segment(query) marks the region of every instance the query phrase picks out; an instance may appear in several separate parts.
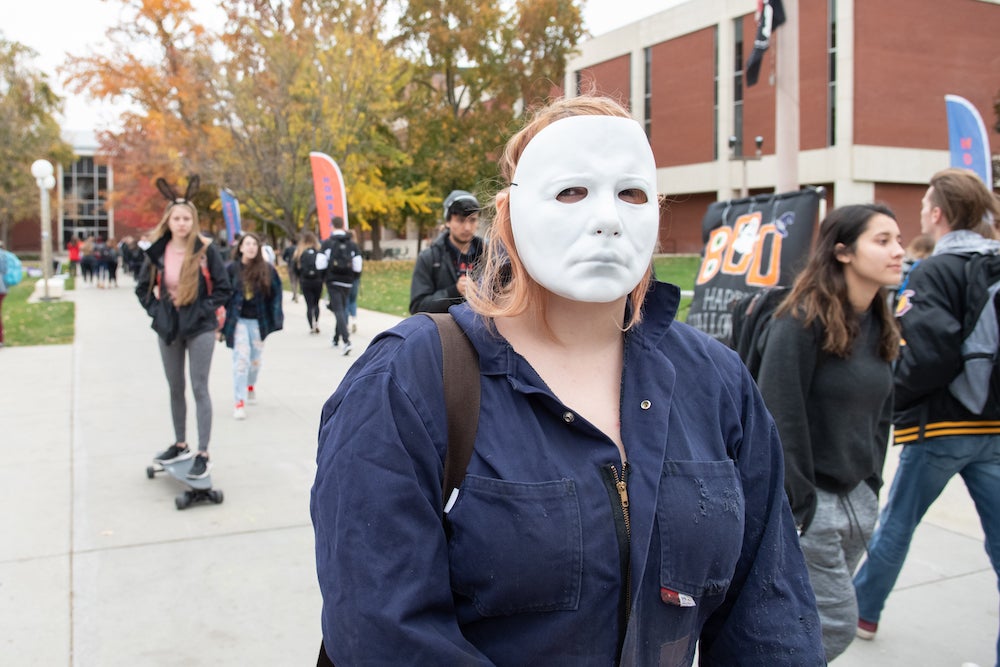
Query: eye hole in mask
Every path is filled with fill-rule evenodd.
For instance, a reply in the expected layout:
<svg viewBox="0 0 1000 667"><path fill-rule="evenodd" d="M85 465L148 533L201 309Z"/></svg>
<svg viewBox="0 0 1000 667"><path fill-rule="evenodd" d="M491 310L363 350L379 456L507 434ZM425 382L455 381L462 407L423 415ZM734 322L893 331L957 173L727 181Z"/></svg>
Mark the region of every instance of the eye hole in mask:
<svg viewBox="0 0 1000 667"><path fill-rule="evenodd" d="M587 188L581 187L571 187L563 190L556 196L557 201L564 203L575 203L585 199L588 194ZM638 188L628 188L618 193L618 198L623 201L630 204L645 204L648 200L646 193L642 190Z"/></svg>

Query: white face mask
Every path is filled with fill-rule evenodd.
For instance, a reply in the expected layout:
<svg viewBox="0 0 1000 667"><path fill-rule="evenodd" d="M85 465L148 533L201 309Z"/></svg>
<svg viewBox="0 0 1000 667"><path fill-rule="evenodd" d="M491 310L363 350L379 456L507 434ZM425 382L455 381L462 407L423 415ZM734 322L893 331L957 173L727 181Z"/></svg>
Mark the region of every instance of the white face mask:
<svg viewBox="0 0 1000 667"><path fill-rule="evenodd" d="M541 130L526 146L516 168L509 198L512 229L517 251L529 275L548 291L574 301L607 303L629 295L648 269L658 235L659 217L654 156L641 126L631 119L606 116L576 116L557 121Z"/></svg>

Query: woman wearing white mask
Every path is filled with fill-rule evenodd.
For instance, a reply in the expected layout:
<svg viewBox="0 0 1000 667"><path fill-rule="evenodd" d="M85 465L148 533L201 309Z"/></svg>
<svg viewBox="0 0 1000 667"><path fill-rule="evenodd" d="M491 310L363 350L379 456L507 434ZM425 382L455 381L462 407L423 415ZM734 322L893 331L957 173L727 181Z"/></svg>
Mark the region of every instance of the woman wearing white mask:
<svg viewBox="0 0 1000 667"><path fill-rule="evenodd" d="M442 462L448 435L437 329L426 317L413 317L373 341L323 409L312 507L318 571L324 599L324 649L335 664L392 663L481 665L690 665L699 643L701 665L824 665L815 604L782 485L780 442L752 381L736 355L675 319L680 290L652 280L651 261L659 226L655 162L645 134L620 106L607 99L584 97L560 101L543 110L508 143L500 168L510 187L498 192L488 254L475 294L450 311L479 354L481 402L475 448L464 481L443 517Z"/></svg>

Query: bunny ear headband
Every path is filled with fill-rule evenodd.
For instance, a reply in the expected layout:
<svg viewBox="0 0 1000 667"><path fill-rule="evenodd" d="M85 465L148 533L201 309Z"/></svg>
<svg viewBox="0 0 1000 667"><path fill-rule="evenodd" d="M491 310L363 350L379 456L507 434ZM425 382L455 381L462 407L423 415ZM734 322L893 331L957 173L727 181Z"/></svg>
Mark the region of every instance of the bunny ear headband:
<svg viewBox="0 0 1000 667"><path fill-rule="evenodd" d="M198 190L200 182L199 176L193 174L189 179L186 191L183 197L170 186L165 179L161 177L156 179L156 186L161 193L171 204L190 203L192 197Z"/></svg>

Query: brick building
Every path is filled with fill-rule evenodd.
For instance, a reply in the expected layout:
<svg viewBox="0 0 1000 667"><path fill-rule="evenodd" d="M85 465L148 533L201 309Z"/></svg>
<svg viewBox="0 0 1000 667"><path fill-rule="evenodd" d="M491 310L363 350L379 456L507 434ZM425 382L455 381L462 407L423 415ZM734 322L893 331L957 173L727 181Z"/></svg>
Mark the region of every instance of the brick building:
<svg viewBox="0 0 1000 667"><path fill-rule="evenodd" d="M994 154L1000 151L1000 136L994 131L994 100L1000 92L1000 0L798 0L799 48L799 122L798 183L826 187L828 206L879 200L896 211L906 242L919 232L920 201L930 175L950 164L944 95L955 94L969 99L983 115ZM710 203L739 196L745 186L751 194L774 192L777 175L775 148L775 58L788 25L779 27L765 56L757 85L747 88L742 75L755 37L754 0L689 0L677 6L587 41L568 64L565 90L597 92L621 100L645 126L659 167L659 188L672 201L661 222L661 245L664 252L701 252L701 218ZM755 156L757 135L763 138L760 160L740 161L740 156Z"/></svg>

